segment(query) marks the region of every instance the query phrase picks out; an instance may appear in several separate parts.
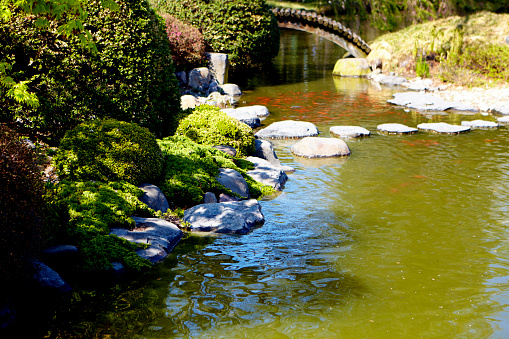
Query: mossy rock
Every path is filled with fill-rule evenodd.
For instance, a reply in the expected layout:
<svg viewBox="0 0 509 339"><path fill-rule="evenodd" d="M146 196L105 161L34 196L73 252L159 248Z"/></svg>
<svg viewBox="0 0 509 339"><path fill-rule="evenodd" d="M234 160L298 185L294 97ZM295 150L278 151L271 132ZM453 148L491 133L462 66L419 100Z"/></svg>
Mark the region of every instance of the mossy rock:
<svg viewBox="0 0 509 339"><path fill-rule="evenodd" d="M337 61L333 70L333 75L345 76L354 77L358 77L367 76L371 71L368 61L364 58L349 58L345 59L340 59Z"/></svg>

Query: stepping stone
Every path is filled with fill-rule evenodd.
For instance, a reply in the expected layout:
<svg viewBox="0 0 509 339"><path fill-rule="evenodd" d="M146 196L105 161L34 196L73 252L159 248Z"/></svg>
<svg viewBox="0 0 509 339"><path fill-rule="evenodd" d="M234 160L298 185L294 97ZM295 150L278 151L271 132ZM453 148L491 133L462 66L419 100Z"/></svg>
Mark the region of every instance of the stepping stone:
<svg viewBox="0 0 509 339"><path fill-rule="evenodd" d="M330 128L330 133L344 138L353 138L369 136L370 135L370 131L362 127L354 126L334 126Z"/></svg>
<svg viewBox="0 0 509 339"><path fill-rule="evenodd" d="M392 134L410 134L415 133L419 130L418 129L406 126L406 125L395 123L389 123L385 124L382 124L377 126L378 131L385 133Z"/></svg>
<svg viewBox="0 0 509 339"><path fill-rule="evenodd" d="M472 128L495 128L499 127L499 124L492 121L478 120L474 120L472 121L462 121L461 124L463 126L468 126Z"/></svg>
<svg viewBox="0 0 509 339"><path fill-rule="evenodd" d="M325 138L311 137L307 137L294 144L291 148L292 153L298 156L309 158L320 158L337 157L350 155L350 150L347 144L343 140L335 138Z"/></svg>
<svg viewBox="0 0 509 339"><path fill-rule="evenodd" d="M469 131L470 127L466 126L452 125L447 123L441 122L439 123L426 123L420 124L416 127L419 129L422 130L430 131L438 133L452 134L456 134Z"/></svg>
<svg viewBox="0 0 509 339"><path fill-rule="evenodd" d="M501 117L496 120L500 123L509 123L509 116L503 116L505 117Z"/></svg>
<svg viewBox="0 0 509 339"><path fill-rule="evenodd" d="M278 139L293 138L300 138L312 136L315 136L319 134L317 127L313 124L309 122L298 121L288 120L276 122L261 130L254 135L259 138L274 138Z"/></svg>
<svg viewBox="0 0 509 339"><path fill-rule="evenodd" d="M261 211L261 206L257 200L253 199L234 202L214 203L197 205L185 211L183 221L190 223L190 231L238 234L246 234L255 226L264 222L264 217Z"/></svg>
<svg viewBox="0 0 509 339"><path fill-rule="evenodd" d="M479 109L457 102L450 102L434 96L428 93L402 92L393 94L394 98L386 101L393 104L402 106L406 106L410 108L422 111L443 111L451 109L462 111L468 111L477 112Z"/></svg>
<svg viewBox="0 0 509 339"><path fill-rule="evenodd" d="M223 109L222 111L226 113L227 115L244 123L248 125L249 127L254 128L261 126L260 118L254 113L237 109Z"/></svg>
<svg viewBox="0 0 509 339"><path fill-rule="evenodd" d="M240 111L252 114L258 117L265 117L269 115L270 113L267 107L266 106L258 105L251 105L253 106L248 106L236 108L237 111Z"/></svg>

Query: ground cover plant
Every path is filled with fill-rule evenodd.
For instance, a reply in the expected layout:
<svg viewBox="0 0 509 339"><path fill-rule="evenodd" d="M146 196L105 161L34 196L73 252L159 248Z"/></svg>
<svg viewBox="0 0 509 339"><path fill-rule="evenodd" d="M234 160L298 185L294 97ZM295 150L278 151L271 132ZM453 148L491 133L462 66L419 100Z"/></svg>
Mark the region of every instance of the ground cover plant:
<svg viewBox="0 0 509 339"><path fill-rule="evenodd" d="M217 145L224 145L234 147L237 151L238 157L250 155L254 152L254 144L255 138L251 128L238 120L230 117L223 112L218 107L207 105L200 105L193 112L181 121L176 131L176 135L184 135L198 143L212 146Z"/></svg>
<svg viewBox="0 0 509 339"><path fill-rule="evenodd" d="M233 168L242 174L248 184L251 198L257 198L274 192L271 187L258 183L248 176L246 171L253 168L252 163L241 159L234 159L228 155L208 145L202 145L197 143L185 136L172 136L158 141L164 156L165 165L163 170L164 176L159 187L171 202L173 208L179 207L186 208L203 202L203 196L206 192L235 194L219 184L216 178L220 168Z"/></svg>
<svg viewBox="0 0 509 339"><path fill-rule="evenodd" d="M110 119L111 120L96 120L82 123L75 128L67 132L62 140L54 158L55 168L60 178L75 181L87 181L91 180L107 182L112 181L125 181L137 185L148 182L156 182L161 174L162 164L162 154L153 134L147 129L134 124Z"/></svg>
<svg viewBox="0 0 509 339"><path fill-rule="evenodd" d="M170 135L174 132L180 117L180 94L170 53L169 41L162 21L146 1L122 0L116 1L117 11L112 11L102 6L100 1L92 0L84 5L88 15L84 25L95 45L96 51L84 47L79 35L64 36L58 33L59 20L51 20L46 30L38 29L37 23L48 18L43 15L30 15L15 9L9 21L0 21L0 62L7 60L11 67L9 74L14 82L30 80L26 85L28 91L35 94L39 100L39 105L35 107L15 100L5 94L8 89L0 85L0 122L9 123L19 131L44 140L55 146L65 132L83 121L99 118L110 118L137 123L148 128L159 137ZM65 22L65 15L61 21Z"/></svg>
<svg viewBox="0 0 509 339"><path fill-rule="evenodd" d="M169 14L200 29L206 41L214 52L228 53L232 72L261 66L268 63L277 55L279 48L279 30L276 18L266 5L265 0L153 0L154 5L161 11Z"/></svg>

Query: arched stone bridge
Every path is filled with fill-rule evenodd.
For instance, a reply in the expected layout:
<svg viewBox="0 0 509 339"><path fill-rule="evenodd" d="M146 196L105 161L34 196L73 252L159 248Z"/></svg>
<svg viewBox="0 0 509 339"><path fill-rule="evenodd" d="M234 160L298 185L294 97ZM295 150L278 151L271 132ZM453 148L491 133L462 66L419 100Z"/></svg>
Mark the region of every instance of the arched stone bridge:
<svg viewBox="0 0 509 339"><path fill-rule="evenodd" d="M371 50L369 46L355 33L335 20L319 15L315 12L310 12L303 10L298 10L286 8L274 8L272 10L278 21L279 27L299 30L318 35L337 44L349 52L356 57L365 57Z"/></svg>

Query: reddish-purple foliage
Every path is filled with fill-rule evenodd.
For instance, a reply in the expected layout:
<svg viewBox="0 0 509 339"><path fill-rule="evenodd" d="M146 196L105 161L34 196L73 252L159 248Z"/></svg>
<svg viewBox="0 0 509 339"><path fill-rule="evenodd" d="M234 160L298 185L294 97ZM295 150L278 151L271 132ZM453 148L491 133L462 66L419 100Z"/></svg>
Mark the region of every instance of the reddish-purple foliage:
<svg viewBox="0 0 509 339"><path fill-rule="evenodd" d="M177 70L185 70L204 65L206 60L205 53L207 46L205 41L199 29L185 23L169 15L164 14L163 17L165 21L166 30L169 40L173 60Z"/></svg>

